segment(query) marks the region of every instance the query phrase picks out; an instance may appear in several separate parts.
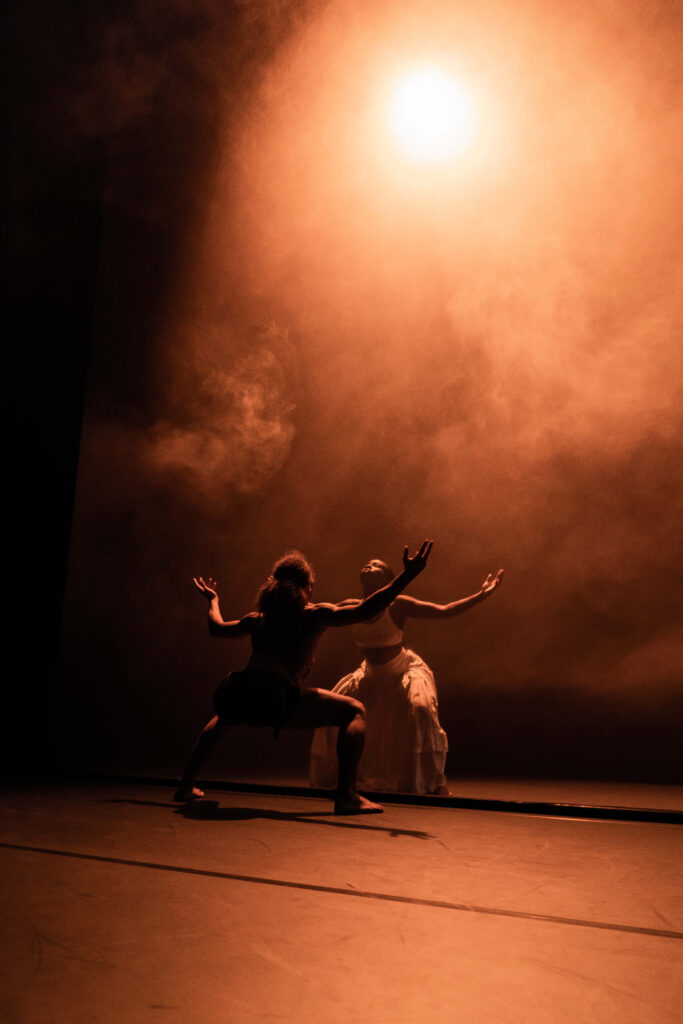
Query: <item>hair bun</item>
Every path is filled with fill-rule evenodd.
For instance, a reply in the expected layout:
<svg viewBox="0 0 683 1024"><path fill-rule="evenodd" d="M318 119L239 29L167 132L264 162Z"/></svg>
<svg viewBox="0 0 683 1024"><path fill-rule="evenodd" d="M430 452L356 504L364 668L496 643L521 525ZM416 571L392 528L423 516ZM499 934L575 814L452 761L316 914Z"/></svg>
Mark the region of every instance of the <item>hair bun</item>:
<svg viewBox="0 0 683 1024"><path fill-rule="evenodd" d="M315 577L312 567L300 552L292 551L276 562L269 577L257 594L256 606L259 611L265 614L290 614L293 609L302 609L306 603L307 589L313 584Z"/></svg>
<svg viewBox="0 0 683 1024"><path fill-rule="evenodd" d="M314 574L312 568L304 556L299 551L292 551L279 560L273 568L272 573L274 579L279 582L288 581L303 589L314 581Z"/></svg>
<svg viewBox="0 0 683 1024"><path fill-rule="evenodd" d="M283 565L276 568L271 578L275 580L297 582L297 577L300 573L296 566L288 565Z"/></svg>

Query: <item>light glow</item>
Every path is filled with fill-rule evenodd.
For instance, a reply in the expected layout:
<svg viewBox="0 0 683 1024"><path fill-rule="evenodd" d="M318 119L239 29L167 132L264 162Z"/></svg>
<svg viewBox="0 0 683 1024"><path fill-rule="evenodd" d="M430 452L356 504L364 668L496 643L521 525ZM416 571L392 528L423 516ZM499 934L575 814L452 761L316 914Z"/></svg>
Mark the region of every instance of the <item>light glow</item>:
<svg viewBox="0 0 683 1024"><path fill-rule="evenodd" d="M417 162L428 163L444 162L463 152L473 141L476 131L476 108L471 95L457 79L437 68L419 68L406 73L399 79L389 101L388 112L389 127L395 143L404 155Z"/></svg>

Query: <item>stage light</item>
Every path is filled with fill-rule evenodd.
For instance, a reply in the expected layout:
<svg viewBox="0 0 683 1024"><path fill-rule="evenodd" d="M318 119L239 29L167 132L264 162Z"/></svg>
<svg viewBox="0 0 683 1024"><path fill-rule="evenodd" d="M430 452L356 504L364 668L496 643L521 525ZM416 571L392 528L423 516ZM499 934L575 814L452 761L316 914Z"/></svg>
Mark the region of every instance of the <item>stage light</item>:
<svg viewBox="0 0 683 1024"><path fill-rule="evenodd" d="M442 70L435 68L419 68L406 73L398 80L391 96L388 107L389 127L395 143L404 155L415 162L426 163L444 162L464 151L473 140L476 130L476 109L473 99L462 83Z"/></svg>

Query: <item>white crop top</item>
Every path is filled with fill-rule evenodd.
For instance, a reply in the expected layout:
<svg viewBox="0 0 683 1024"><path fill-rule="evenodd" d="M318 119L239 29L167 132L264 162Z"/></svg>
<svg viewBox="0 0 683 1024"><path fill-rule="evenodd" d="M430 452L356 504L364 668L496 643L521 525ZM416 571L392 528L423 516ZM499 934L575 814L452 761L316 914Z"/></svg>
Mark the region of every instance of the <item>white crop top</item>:
<svg viewBox="0 0 683 1024"><path fill-rule="evenodd" d="M387 608L375 621L354 624L352 631L355 643L362 649L389 647L403 643L403 632L395 623Z"/></svg>

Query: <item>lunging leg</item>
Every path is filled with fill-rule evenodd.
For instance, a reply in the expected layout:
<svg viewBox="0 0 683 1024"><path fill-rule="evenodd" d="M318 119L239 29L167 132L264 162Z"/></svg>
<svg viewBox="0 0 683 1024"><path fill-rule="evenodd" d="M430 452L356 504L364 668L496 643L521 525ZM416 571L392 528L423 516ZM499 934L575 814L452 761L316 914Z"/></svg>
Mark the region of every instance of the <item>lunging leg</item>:
<svg viewBox="0 0 683 1024"><path fill-rule="evenodd" d="M199 736L191 755L174 797L176 802L185 802L205 796L203 791L194 786L194 782L201 767L214 749L225 730L226 724L218 716L214 716L205 726Z"/></svg>

